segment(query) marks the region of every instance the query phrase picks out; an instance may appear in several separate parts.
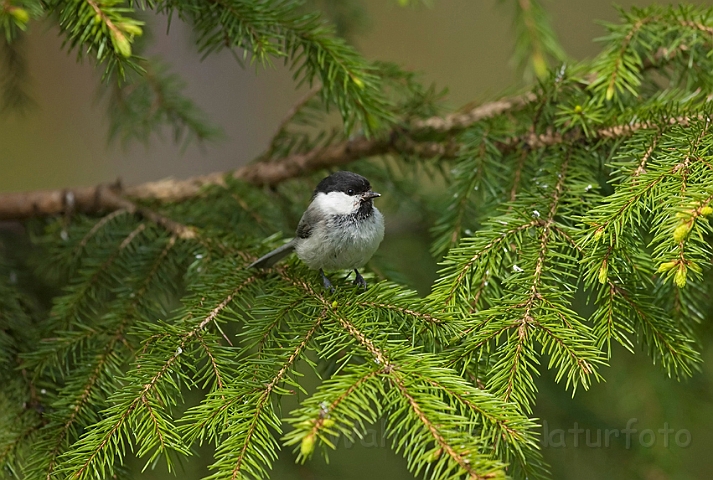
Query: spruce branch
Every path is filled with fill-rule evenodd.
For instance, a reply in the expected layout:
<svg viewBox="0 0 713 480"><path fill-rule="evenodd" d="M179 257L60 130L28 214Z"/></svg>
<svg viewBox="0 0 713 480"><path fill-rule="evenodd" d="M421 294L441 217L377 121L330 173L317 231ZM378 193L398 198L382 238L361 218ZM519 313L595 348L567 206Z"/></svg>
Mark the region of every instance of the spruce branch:
<svg viewBox="0 0 713 480"><path fill-rule="evenodd" d="M26 291L20 285L21 281L14 272L21 266L8 250L3 237L0 237L0 366L0 379L4 387L0 395L0 466L6 475L22 475L28 455L32 448L38 435L46 423L43 413L46 403L30 373L22 367L20 357L39 341L35 326L39 318Z"/></svg>
<svg viewBox="0 0 713 480"><path fill-rule="evenodd" d="M121 79L125 76L127 67L136 70L141 69L132 59L132 44L134 37L141 35L143 23L129 16L135 12L130 6L120 6L116 0L100 2L92 0L52 0L48 5L48 10L57 15L59 25L63 33L67 36L65 43L69 45L70 50L76 50L78 58L82 58L89 53L93 53L98 65L105 64L104 79L109 78L115 71Z"/></svg>
<svg viewBox="0 0 713 480"><path fill-rule="evenodd" d="M215 388L220 389L218 390L225 388L226 382L223 374L218 363L216 355L211 349L203 335L199 335L199 341L200 345L210 362L210 369L212 370L213 376L215 379Z"/></svg>
<svg viewBox="0 0 713 480"><path fill-rule="evenodd" d="M639 329L644 345L649 345L649 352L652 357L660 361L668 376L691 376L693 370L701 361L699 353L694 350L692 341L681 332L676 331L666 319L667 315L660 308L653 308L647 309L634 293L625 290L612 282L607 285L611 293L609 299L615 305L620 302L627 309L626 316L620 314L620 318L628 318L638 321L638 325L629 328L629 330ZM621 345L627 345L626 341L620 341Z"/></svg>
<svg viewBox="0 0 713 480"><path fill-rule="evenodd" d="M498 232L498 235L478 249L475 254L464 263L458 270L457 275L451 279L445 299L446 304L450 305L458 303L456 296L459 287L464 284L466 275L475 267L480 260L490 252L500 247L500 245L512 239L513 236L520 235L525 231L536 226L541 226L544 224L539 220L530 220L532 221L515 226L504 232ZM438 289L442 287L448 279L447 277L441 277L444 279L439 281ZM505 219L500 222L507 222Z"/></svg>
<svg viewBox="0 0 713 480"><path fill-rule="evenodd" d="M598 342L610 351L609 343L612 338L631 350L633 343L625 336L636 334L648 348L653 358L660 362L669 375L689 375L700 360L692 346L693 340L688 329L679 332L671 328L673 322L669 314L661 309L662 300L653 301L641 292L654 290L656 272L664 278L673 278L679 289L685 287L688 269L699 274L702 267L709 268L710 246L703 238L708 227L701 212L713 197L709 187L710 170L704 152L707 148L706 134L710 123L704 114L702 119L692 119L685 131L675 124L634 137L622 150L622 156L628 159L628 148L644 154L633 163L629 161L620 163L617 188L602 204L585 216L585 224L589 226L580 243L586 250L584 260L588 266L587 283L595 289L600 306L593 316ZM644 246L643 235L651 235L649 255ZM688 243L686 238L691 229L697 232Z"/></svg>
<svg viewBox="0 0 713 480"><path fill-rule="evenodd" d="M151 265L147 275L134 293L133 299L122 313L122 319L116 328L109 333L109 341L90 366L92 369L88 377L82 377L83 384L79 390L80 394L77 398L72 398L74 390L70 384L64 388L59 400L58 405L53 406L59 410L70 411L65 420L54 414L53 422L44 429L52 432L54 438L46 440L52 443L50 455L38 457L38 462L31 466L31 470L42 470L42 474L49 478L53 478L57 458L64 449L65 440L71 435L76 423L83 422L81 416L92 398L96 399L97 395L96 391L101 387L106 388L107 381L114 373L120 369L117 365L120 357L116 347L123 346L129 353L133 354L132 348L125 339L126 331L139 317L139 307L163 264L166 257L176 244L177 238L174 236L169 238L165 245ZM50 354L58 360L68 354L59 350L55 347ZM93 330L87 330L87 336L80 340L85 343L89 336L97 336L101 332ZM47 361L43 361L35 367L36 371L42 371ZM61 425L58 432L55 427ZM61 347L66 350L66 345Z"/></svg>
<svg viewBox="0 0 713 480"><path fill-rule="evenodd" d="M85 213L94 213L125 208L149 219L184 238L191 238L196 234L191 228L178 224L150 210L138 206L129 199L174 202L198 197L206 186L224 186L227 178L241 180L257 186L277 184L322 169L342 166L359 159L392 153L401 153L400 145L406 146L406 150L427 158L435 156L448 158L455 155L459 146L453 143L421 142L406 138L403 144L398 143L399 132L395 131L397 140L359 137L324 148L319 148L304 154L295 154L276 161L255 163L230 172L218 172L182 180L167 179L128 187L102 185L71 189L6 193L0 194L0 220L23 219L33 217L61 214L69 210ZM502 152L511 152L518 148L539 149L564 143L586 139L576 130L568 136L553 132L542 134L531 133L496 144ZM601 128L592 140L626 138L638 131L657 128L658 122L646 121ZM668 124L689 125L692 121L704 118L700 113L692 116L671 117L667 119Z"/></svg>
<svg viewBox="0 0 713 480"><path fill-rule="evenodd" d="M197 106L189 99L184 96L185 83L176 75L168 71L168 67L158 60L144 60L138 63L143 70L141 74L130 75L129 81L113 83L109 89L110 93L108 110L110 122L109 131L109 140L119 139L125 144L134 139L147 144L152 134L161 134L163 127L170 125L174 142L187 146L192 139L201 142L218 139L222 134L220 129L210 124Z"/></svg>
<svg viewBox="0 0 713 480"><path fill-rule="evenodd" d="M449 204L445 206L445 214L440 216L432 231L436 238L432 246L432 254L439 256L445 254L447 250L455 246L462 237L479 228L485 218L484 214L507 200L508 191L502 185L508 182L517 183L518 174L525 162L523 156L538 155L525 148L516 154L502 150L504 142L512 137L512 125L501 117L488 122L474 125L457 137L460 146L450 173L451 178L448 194L445 198Z"/></svg>
<svg viewBox="0 0 713 480"><path fill-rule="evenodd" d="M301 83L311 84L317 80L322 84L321 95L325 102L336 106L342 115L346 130L350 131L359 123L367 132L374 133L393 121L388 101L379 89L380 80L374 68L357 54L355 50L341 39L333 36L332 29L321 22L318 14L305 14L300 11L303 2L296 1L290 2L279 1L266 3L219 0L211 2L181 2L173 0L157 1L155 7L158 12L177 13L180 18L191 21L198 35L198 49L206 55L226 48L243 50L243 58L252 55L252 61L268 64L271 58L284 59L295 72L295 77Z"/></svg>
<svg viewBox="0 0 713 480"><path fill-rule="evenodd" d="M402 307L397 305L367 301L363 301L358 301L353 304L360 307L365 307L392 310L408 316L411 316L419 320L425 321L430 324L439 325L443 323L442 319L435 317L431 314L426 312L417 311L410 308Z"/></svg>
<svg viewBox="0 0 713 480"><path fill-rule="evenodd" d="M643 74L654 66L661 67L668 63L685 63L710 50L711 43L710 30L710 14L704 9L697 9L689 5L663 7L653 6L628 12L620 11L624 21L622 25L606 25L611 33L604 39L610 43L593 63L592 67L596 75L588 88L600 95L598 102L615 100L619 102L625 101L624 94L637 95L645 79ZM672 81L674 85L680 82L707 82L690 64L683 67L683 71L672 75Z"/></svg>
<svg viewBox="0 0 713 480"><path fill-rule="evenodd" d="M424 381L442 391L448 398L455 399L461 407L461 412L468 411L476 415L482 423L481 438L492 447L495 456L509 463L510 474L522 472L537 479L544 475L543 460L531 433L536 427L534 423L519 414L513 404L501 405L493 409L498 402L494 396L482 389L475 389L461 390L462 385L445 383L442 379L427 378L422 376Z"/></svg>
<svg viewBox="0 0 713 480"><path fill-rule="evenodd" d="M59 214L70 210L86 213L116 210L122 208L155 216L146 210L138 208L130 199L140 200L179 201L199 196L205 187L213 185L225 185L225 177L242 180L255 185L274 185L296 177L308 174L316 170L345 165L358 159L385 154L396 150L392 138L399 139L402 135L400 129L395 129L386 138L369 138L361 136L330 146L292 155L275 161L255 163L230 172L219 172L181 180L167 179L129 187L102 185L71 189L0 194L0 220L18 219ZM464 129L467 124L483 120L502 113L509 108L517 108L530 97L524 97L511 101L499 101L474 108L472 112L443 120L439 117L415 125L417 129L440 129L447 125L456 130ZM413 151L419 149L429 156L453 152L453 147L443 150L428 142L412 141L408 144ZM191 235L190 230L156 217L179 236Z"/></svg>
<svg viewBox="0 0 713 480"><path fill-rule="evenodd" d="M17 432L9 429L4 430L4 435L0 443L3 447L0 453L0 465L14 474L19 473L21 469L16 462L21 455L18 454L22 448L24 443L31 440L33 435L41 428L42 423L37 422ZM18 423L22 420L18 418Z"/></svg>
<svg viewBox="0 0 713 480"><path fill-rule="evenodd" d="M647 16L636 21L625 34L614 57L614 61L610 68L601 72L599 78L590 84L590 88L595 89L601 85L606 87L605 92L605 98L608 100L612 99L615 93L625 88L634 94L641 80L633 75L626 76L626 72L622 72L624 65L630 67L638 62L640 67L640 60L627 55L630 44L639 31L648 23L656 21L658 17L652 16Z"/></svg>
<svg viewBox="0 0 713 480"><path fill-rule="evenodd" d="M80 279L56 307L56 321L66 330L77 323L82 324L78 319L92 310L91 305L98 305L109 298L110 294L109 287L116 281L112 269L119 268L116 261L123 255L127 255L126 251L132 244L147 228L147 223L140 223L128 233L115 248L109 251L105 259L100 263L87 269L85 277ZM88 335L92 333L87 331Z"/></svg>
<svg viewBox="0 0 713 480"><path fill-rule="evenodd" d="M57 471L83 479L105 474L112 469L114 456L123 455L125 442L132 441L128 435L131 430L137 430L138 436L134 441L141 443L137 453L140 457L150 454L151 461L161 454L171 451L189 455L171 421L162 412L166 404L174 404L177 399L162 395L158 389L164 384L176 387L176 380L165 378L172 376L189 344L197 341L201 333L228 305L237 295L255 281L255 276L248 276L201 319L199 323L194 323L186 330L171 331L152 336L144 345L144 351L137 359L138 367L127 375L137 375L135 382L127 382L124 393L121 389L107 400L111 406L105 412L105 417L90 428L70 450L62 455ZM149 349L161 348L164 344L171 347L169 356L157 361L149 356ZM157 398L161 399L164 406L157 403Z"/></svg>
<svg viewBox="0 0 713 480"><path fill-rule="evenodd" d="M315 409L307 406L294 413L290 421L297 429L286 436L287 444L300 445L299 459L305 459L312 453L316 440L335 448L328 435L340 432L350 438L353 432L360 437L364 422L373 422L380 413L377 384L371 381L384 376L394 390L388 394L390 420L394 434L409 425L413 425L412 431L418 430L419 454L404 452L414 473L433 470L435 478L450 478L458 472L465 472L472 478L492 478L501 476L503 465L484 456L480 446L467 428L475 428L471 421L460 421L460 428L466 427L466 432L454 427L453 416L448 420L432 410L434 402L441 402L431 393L425 393L422 385L410 385L418 372L424 384L439 391L447 383L460 388L468 388L458 382L449 370L444 370L440 382L427 377L423 370L414 366L433 361L431 372L437 371L437 363L432 357L419 355L417 359L408 359L410 354L392 341L388 351L373 339L372 326L359 320L367 329L359 326L355 321L360 315L338 300L331 304L316 293L311 286L281 270L283 278L303 290L312 298L323 304L328 317L332 318L342 330L348 334L371 359L363 368L346 367L346 372L323 386L318 418L314 416ZM477 402L478 406L464 402L467 412L482 410L487 397L473 398L470 402ZM348 420L344 420L339 414L343 408L349 408ZM397 451L404 449L404 443L395 439L394 444ZM404 400L411 413L402 418ZM531 441L519 436L514 442L526 444ZM424 450L426 443L437 445L429 451ZM317 399L311 398L308 404L316 405ZM366 406L375 401L377 406ZM331 419L333 415L337 419L335 424Z"/></svg>
<svg viewBox="0 0 713 480"><path fill-rule="evenodd" d="M251 322L241 336L245 340L238 352L231 352L231 358L237 354L246 368L223 387L213 390L201 404L189 410L183 421L182 431L189 442L206 438L225 439L217 445L219 454L212 468L216 469L215 478L242 478L246 476L262 477L275 459L278 446L272 430L280 431L280 423L273 406L273 397L290 394L280 385L284 383L297 385L290 377L295 376L296 363L304 357L308 346L319 332L326 317L323 307L308 302L304 307L310 311L305 318L295 314L294 308L280 309L277 317L286 322L282 327L290 327L289 336L274 322L267 327L261 322ZM267 344L256 354L253 349L257 342ZM266 340L266 327L275 337ZM277 299L292 304L292 298ZM297 336L293 334L296 330L300 332Z"/></svg>
<svg viewBox="0 0 713 480"><path fill-rule="evenodd" d="M514 20L515 32L515 50L513 54L513 62L528 81L533 78L542 79L548 75L548 64L552 61L561 62L566 59L566 55L561 47L545 10L538 0L516 0L515 5L515 16Z"/></svg>
<svg viewBox="0 0 713 480"><path fill-rule="evenodd" d="M409 406L414 413L433 439L438 451L442 451L458 465L460 471L465 472L470 479L477 480L483 480L501 477L502 473L497 471L493 471L483 474L478 473L476 465L472 465L470 456L461 451L456 450L453 445L453 441L447 438L437 425L433 422L428 414L423 410L423 406L419 403L409 391L402 377L397 374L392 376L392 383L406 400ZM488 470L494 469L491 466Z"/></svg>
<svg viewBox="0 0 713 480"><path fill-rule="evenodd" d="M596 368L603 361L595 345L594 337L578 314L570 309L565 295L558 291L558 278L576 277L581 250L574 248L574 239L568 239L563 247L558 237L571 221L569 198L571 188L570 183L582 175L572 158L577 147L571 146L565 151L552 151L554 162L535 183L544 184L553 181L553 187L547 190L546 202L526 195L507 207L505 214L491 220L473 237L465 239L446 256L443 270L430 296L432 301L452 306L466 322L473 322L462 332L460 345L455 349L453 362L469 364L479 351L490 357L494 363L488 371L487 385L489 390L502 396L505 401L516 401L527 412L536 392L534 381L538 360L534 350L536 341L550 357L549 368L557 368L556 381L566 377L567 385L588 387L591 378L599 378ZM526 216L516 212L525 207L532 213ZM484 295L487 308L476 308ZM496 285L486 289L488 283ZM504 224L509 230L503 231Z"/></svg>
<svg viewBox="0 0 713 480"><path fill-rule="evenodd" d="M25 37L19 35L10 42L6 37L0 37L0 70L2 74L0 81L0 112L16 111L14 112L24 113L36 105L27 90L30 83L29 76L27 69L27 61L25 57L24 48Z"/></svg>
<svg viewBox="0 0 713 480"><path fill-rule="evenodd" d="M29 21L38 18L44 13L45 5L38 0L3 0L0 4L0 33L4 40L8 46L21 39L22 33L27 31Z"/></svg>
<svg viewBox="0 0 713 480"><path fill-rule="evenodd" d="M0 400L0 446L2 467L32 478L105 477L119 473L129 448L150 465L164 457L172 470L175 456L188 456L195 443L210 442L215 450L212 479L267 478L282 446L294 446L299 462L338 446L338 439L365 438L367 427L384 418L387 438L413 474L433 479L547 476L532 411L540 385L536 378L546 367L566 389L588 388L611 358L612 339L632 351L642 347L669 376L689 377L702 361L697 334L710 302L713 177L710 130L711 11L692 7L633 9L611 31L603 53L595 61L560 68L529 93L436 116L437 91L416 86L413 76L385 64L354 63L312 15L301 16L290 2L222 0L206 4L174 0L141 6L171 12L194 22L205 53L227 48L255 59L286 58L299 79L319 81L320 87L292 107L257 162L234 171L123 188L119 185L0 195L0 219L65 214L58 219L27 223L39 253L37 274L22 262L8 270L3 264L20 256L0 230L0 358L4 388ZM442 269L426 299L392 281L374 281L366 292L352 288L342 279L336 292L323 292L313 272L294 259L261 273L244 269L258 250L274 248L281 240L265 233L292 230L316 180L285 181L376 155L354 166L400 207L418 210L419 228L436 223L433 251L443 255ZM354 79L343 88L329 79L329 68L340 82L359 65L370 76L363 95L378 93L401 118L400 125L347 138L326 124L327 111L340 101L354 102ZM28 313L26 285L39 278L51 284L52 310ZM305 45L316 43L326 63L316 66ZM90 13L94 3L118 29L106 2L83 2ZM280 407L289 396L299 405L287 414ZM316 384L302 381L305 370L313 372ZM591 315L578 293L588 294ZM168 92L155 87L150 96Z"/></svg>
<svg viewBox="0 0 713 480"><path fill-rule="evenodd" d="M549 212L543 224L539 240L539 248L536 259L531 287L524 306L522 317L517 323L516 347L504 388L501 389L504 400L509 402L514 394L519 403L523 403L524 397L514 392L516 385L515 379L519 375L520 363L527 361L523 358L526 353L525 346L528 341L529 328L530 324L541 329L552 336L561 346L565 344L535 320L533 312L536 303L542 298L541 289L542 278L545 261L547 257L549 244L551 240L551 226L554 221L563 191L564 183L571 158L570 153L568 153L557 175L558 179L553 192ZM592 373L592 369L584 359L580 359L577 354L568 349L568 353L585 375ZM527 370L527 365L523 368Z"/></svg>
<svg viewBox="0 0 713 480"><path fill-rule="evenodd" d="M346 317L334 311L334 305L327 301L323 296L318 294L310 284L301 279L292 277L282 268L279 272L283 279L289 282L296 287L300 288L308 295L318 301L330 316L334 316L343 329L347 332L372 356L374 361L379 365L387 366L389 363L387 354L382 349L378 348L370 338L362 332Z"/></svg>
<svg viewBox="0 0 713 480"><path fill-rule="evenodd" d="M324 318L324 312L317 319L312 326L307 332L295 350L261 393L256 405L254 415L244 439L244 443L235 460L230 479L235 480L241 476L241 470L249 447L251 447L251 438L254 434L256 430L256 425L264 408L270 400L271 395L276 386L280 383L302 353L308 343L320 327L321 323Z"/></svg>

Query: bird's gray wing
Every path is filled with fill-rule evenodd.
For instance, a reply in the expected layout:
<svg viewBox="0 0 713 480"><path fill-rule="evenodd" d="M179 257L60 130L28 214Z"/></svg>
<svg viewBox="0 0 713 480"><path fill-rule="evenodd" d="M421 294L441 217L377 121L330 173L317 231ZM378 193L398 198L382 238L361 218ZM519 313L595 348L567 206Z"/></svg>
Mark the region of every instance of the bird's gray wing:
<svg viewBox="0 0 713 480"><path fill-rule="evenodd" d="M323 219L323 215L317 211L318 210L311 203L303 215L298 225L296 232L296 236L302 239L306 239L310 237L314 229L317 225Z"/></svg>
<svg viewBox="0 0 713 480"><path fill-rule="evenodd" d="M309 238L318 222L322 221L323 217L311 204L303 215L298 225L296 233L296 238L284 245L268 253L251 264L246 268L269 268L293 251L296 243L301 239L305 239Z"/></svg>

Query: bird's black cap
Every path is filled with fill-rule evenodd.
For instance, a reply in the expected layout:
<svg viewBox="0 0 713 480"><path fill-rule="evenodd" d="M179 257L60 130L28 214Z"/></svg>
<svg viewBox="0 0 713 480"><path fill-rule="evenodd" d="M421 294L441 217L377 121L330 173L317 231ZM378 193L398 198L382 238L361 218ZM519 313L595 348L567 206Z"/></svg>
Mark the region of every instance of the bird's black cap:
<svg viewBox="0 0 713 480"><path fill-rule="evenodd" d="M360 195L371 190L371 186L368 180L362 176L352 172L346 171L338 171L320 181L314 192L313 197L319 193L342 192L349 195Z"/></svg>

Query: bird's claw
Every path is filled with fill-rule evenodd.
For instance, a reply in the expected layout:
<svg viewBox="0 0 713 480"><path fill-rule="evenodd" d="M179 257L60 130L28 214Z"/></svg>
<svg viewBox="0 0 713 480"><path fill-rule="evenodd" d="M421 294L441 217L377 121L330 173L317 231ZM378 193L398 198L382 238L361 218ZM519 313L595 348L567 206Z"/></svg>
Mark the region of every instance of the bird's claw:
<svg viewBox="0 0 713 480"><path fill-rule="evenodd" d="M335 292L335 288L329 279L327 278L322 269L319 270L323 283L325 289L326 289L333 293Z"/></svg>
<svg viewBox="0 0 713 480"><path fill-rule="evenodd" d="M365 291L367 288L367 283L366 281L360 273L355 268L356 277L354 281L354 285L361 286Z"/></svg>

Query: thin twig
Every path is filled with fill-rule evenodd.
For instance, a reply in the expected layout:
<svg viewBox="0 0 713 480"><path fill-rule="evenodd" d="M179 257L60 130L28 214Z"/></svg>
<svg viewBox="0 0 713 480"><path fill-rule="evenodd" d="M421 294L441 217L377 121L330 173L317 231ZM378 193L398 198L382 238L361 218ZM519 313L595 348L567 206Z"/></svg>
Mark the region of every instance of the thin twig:
<svg viewBox="0 0 713 480"><path fill-rule="evenodd" d="M461 129L465 128L481 120L491 118L511 110L521 108L534 101L536 98L535 94L528 92L528 93L483 104L465 112L458 112L441 117L437 116L422 120L418 120L412 123L412 128L416 130L430 130L440 132L444 132Z"/></svg>

